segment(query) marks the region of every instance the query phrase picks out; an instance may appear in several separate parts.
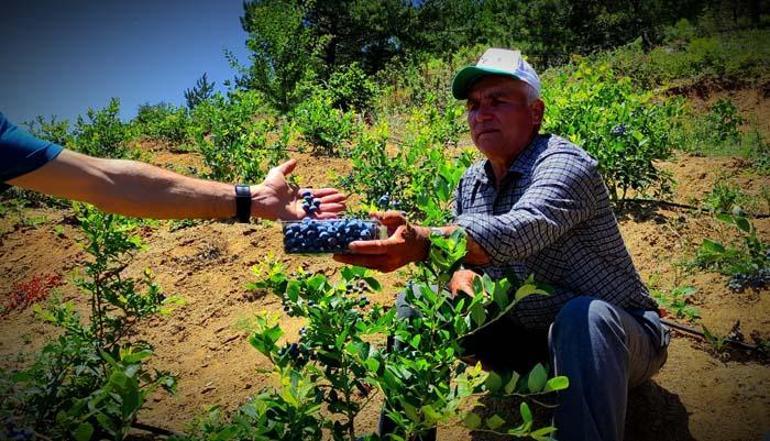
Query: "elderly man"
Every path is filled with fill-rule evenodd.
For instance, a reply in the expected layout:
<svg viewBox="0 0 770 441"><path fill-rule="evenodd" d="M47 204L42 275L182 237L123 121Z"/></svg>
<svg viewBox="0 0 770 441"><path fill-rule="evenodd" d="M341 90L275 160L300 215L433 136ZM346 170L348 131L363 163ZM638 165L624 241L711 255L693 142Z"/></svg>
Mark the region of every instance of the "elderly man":
<svg viewBox="0 0 770 441"><path fill-rule="evenodd" d="M236 217L240 222L247 222L253 217L268 219L302 219L305 215L297 190L287 183L286 177L296 166L296 161L290 160L270 170L262 184L250 186L230 184L191 178L161 168L135 161L95 158L65 149L59 145L36 138L12 124L0 112L0 192L6 189L8 184L58 197L91 203L105 211L130 216L165 219L194 218L215 219ZM321 202L313 216L319 218L332 218L345 209L345 196L332 187L314 190L313 195Z"/></svg>
<svg viewBox="0 0 770 441"><path fill-rule="evenodd" d="M495 369L521 368L523 360L512 357L528 351L531 358L549 356L555 374L568 376L571 386L561 394L554 417L558 440L621 440L623 436L628 389L650 378L664 364L667 354L668 336L657 315L657 308L636 271L624 243L610 205L607 189L597 169L597 162L583 150L559 136L539 133L544 111L538 75L516 50L488 49L476 65L464 68L453 78L453 96L467 100L467 116L473 142L486 158L468 168L457 189L454 225L430 229L408 224L403 217L391 211L378 216L394 233L386 240L353 242L350 246L352 254L334 256L337 261L387 271L427 258L430 234L447 234L461 226L468 234L468 253L463 263L466 268L455 273L450 284L451 292L471 291L471 281L481 272L496 278L511 270L522 278L530 274L555 288L551 296L529 296L519 303L508 317L489 326L484 335L465 348L487 367Z"/></svg>

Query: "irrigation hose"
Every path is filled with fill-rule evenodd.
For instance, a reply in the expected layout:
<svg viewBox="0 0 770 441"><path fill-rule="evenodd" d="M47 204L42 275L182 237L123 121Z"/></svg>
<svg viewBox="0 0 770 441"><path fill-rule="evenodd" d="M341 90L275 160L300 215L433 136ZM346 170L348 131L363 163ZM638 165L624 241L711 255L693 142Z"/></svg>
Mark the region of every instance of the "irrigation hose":
<svg viewBox="0 0 770 441"><path fill-rule="evenodd" d="M694 328L671 321L665 319L661 319L661 322L665 325L676 330L696 336L704 340L706 339L705 335L700 331ZM751 344L729 338L724 341L730 344L741 348L754 351L757 350L757 346Z"/></svg>

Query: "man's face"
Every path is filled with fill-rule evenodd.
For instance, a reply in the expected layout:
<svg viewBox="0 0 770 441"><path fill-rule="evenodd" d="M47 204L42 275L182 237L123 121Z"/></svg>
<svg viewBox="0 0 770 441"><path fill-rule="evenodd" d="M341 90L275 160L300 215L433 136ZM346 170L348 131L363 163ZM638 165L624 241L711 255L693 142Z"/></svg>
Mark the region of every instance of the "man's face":
<svg viewBox="0 0 770 441"><path fill-rule="evenodd" d="M543 112L543 102L537 98L528 104L528 85L513 78L491 75L482 78L471 88L466 104L468 121L474 143L484 155L493 160L498 159L509 160L516 156L528 143L535 127L540 125Z"/></svg>

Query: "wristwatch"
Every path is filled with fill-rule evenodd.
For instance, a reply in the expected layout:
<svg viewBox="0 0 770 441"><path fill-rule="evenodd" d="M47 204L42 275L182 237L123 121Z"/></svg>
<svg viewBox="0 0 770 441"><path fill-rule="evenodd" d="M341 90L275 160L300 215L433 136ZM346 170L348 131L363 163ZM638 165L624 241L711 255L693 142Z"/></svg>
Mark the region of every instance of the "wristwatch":
<svg viewBox="0 0 770 441"><path fill-rule="evenodd" d="M440 236L446 238L450 236L445 231L440 228L435 227L431 227L429 228L430 232L430 236Z"/></svg>
<svg viewBox="0 0 770 441"><path fill-rule="evenodd" d="M251 216L251 193L249 185L238 184L235 185L236 201L236 217L239 222L244 223L249 223Z"/></svg>

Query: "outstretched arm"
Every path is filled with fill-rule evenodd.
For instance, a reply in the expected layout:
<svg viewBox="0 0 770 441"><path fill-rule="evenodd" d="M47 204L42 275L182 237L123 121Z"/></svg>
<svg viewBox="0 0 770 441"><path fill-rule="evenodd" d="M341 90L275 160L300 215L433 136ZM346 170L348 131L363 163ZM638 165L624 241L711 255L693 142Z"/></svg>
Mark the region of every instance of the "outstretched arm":
<svg viewBox="0 0 770 441"><path fill-rule="evenodd" d="M55 158L38 169L8 181L9 184L63 198L91 203L106 211L131 216L164 219L196 218L207 219L227 218L235 216L236 208L234 185L188 177L158 167L135 161L95 158L65 149ZM252 216L267 219L299 219L305 215L297 199L298 191L287 183L286 177L296 167L296 161L291 160L272 169L262 184L252 186ZM322 203L317 218L332 218L345 209L345 197L333 188L314 189L314 196L321 199Z"/></svg>

